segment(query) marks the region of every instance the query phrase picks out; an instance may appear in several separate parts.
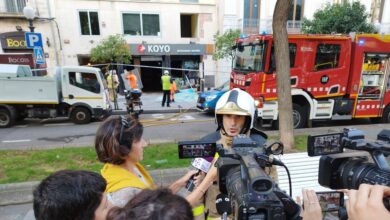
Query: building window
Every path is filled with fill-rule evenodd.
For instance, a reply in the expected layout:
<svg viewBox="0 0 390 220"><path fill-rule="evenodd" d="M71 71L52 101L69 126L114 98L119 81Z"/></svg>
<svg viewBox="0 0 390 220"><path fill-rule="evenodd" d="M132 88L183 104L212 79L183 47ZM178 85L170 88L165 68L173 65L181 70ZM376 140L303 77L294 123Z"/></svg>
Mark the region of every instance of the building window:
<svg viewBox="0 0 390 220"><path fill-rule="evenodd" d="M301 21L303 16L303 1L305 0L293 0L293 4L290 7L288 16L288 20L293 21Z"/></svg>
<svg viewBox="0 0 390 220"><path fill-rule="evenodd" d="M99 24L98 13L97 12L89 11L80 11L79 14L80 24L81 30L81 34L84 35L100 35L100 29Z"/></svg>
<svg viewBox="0 0 390 220"><path fill-rule="evenodd" d="M26 5L26 0L5 0L6 12L9 13L23 13L23 9Z"/></svg>
<svg viewBox="0 0 390 220"><path fill-rule="evenodd" d="M182 14L180 15L181 33L181 37L184 38L195 38L196 36L197 31L197 27L198 15L196 14Z"/></svg>
<svg viewBox="0 0 390 220"><path fill-rule="evenodd" d="M153 36L160 36L160 26L159 15L157 14L148 14L128 13L124 13L122 14L123 26L123 30L124 34L132 35Z"/></svg>
<svg viewBox="0 0 390 220"><path fill-rule="evenodd" d="M316 71L334 68L337 68L339 64L340 52L341 46L337 44L319 44L317 47L314 70Z"/></svg>

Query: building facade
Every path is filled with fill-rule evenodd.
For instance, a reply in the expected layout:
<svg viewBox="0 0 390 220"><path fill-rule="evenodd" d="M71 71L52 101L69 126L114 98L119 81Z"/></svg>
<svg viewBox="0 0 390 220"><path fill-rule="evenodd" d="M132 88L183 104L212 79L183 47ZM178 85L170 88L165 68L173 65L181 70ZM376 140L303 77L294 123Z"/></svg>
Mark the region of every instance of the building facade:
<svg viewBox="0 0 390 220"><path fill-rule="evenodd" d="M15 32L15 26L24 27L19 35L23 36L23 31L27 31L27 22L20 9L24 5L28 5L36 9L37 17L34 21L35 31L42 33L43 37L48 43L43 47L48 60L46 65L50 68L59 65L86 65L90 63L90 50L95 47L105 38L110 35L118 34L123 36L127 43L132 56L132 65L137 65L146 91L160 90L159 82L162 70L172 68L172 76L180 78L185 77L194 84L198 83L200 78L204 78L209 87L215 85L215 63L212 59L213 47L213 36L217 31L217 8L215 0L152 0L148 1L136 0L65 0L61 1L51 0L0 0L5 5L24 3L14 10L4 7L3 11L8 12L14 16L4 19L0 20L0 25L7 24L0 32ZM8 54L8 49L1 51ZM4 18L6 13L0 14ZM24 51L31 54L31 50ZM157 68L149 68L145 66L151 66Z"/></svg>

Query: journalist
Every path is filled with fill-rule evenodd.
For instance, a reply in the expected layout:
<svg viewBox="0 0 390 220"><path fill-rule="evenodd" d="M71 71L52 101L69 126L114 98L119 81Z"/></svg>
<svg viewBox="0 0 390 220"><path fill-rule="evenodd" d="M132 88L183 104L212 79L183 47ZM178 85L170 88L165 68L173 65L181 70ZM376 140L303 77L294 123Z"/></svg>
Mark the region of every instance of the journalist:
<svg viewBox="0 0 390 220"><path fill-rule="evenodd" d="M226 92L219 100L216 105L215 115L217 124L218 126L217 131L201 139L201 141L214 142L218 144L222 144L224 148L228 149L232 147L232 142L234 137L240 134L248 135L253 140L257 142L258 146L262 146L266 141L267 135L253 128L256 116L255 109L256 109L254 99L247 93L239 89L233 89L233 90ZM186 198L193 205L195 204L192 202L201 200L201 196L205 195L205 208L204 212L206 218L213 218L221 216L217 212L215 204L215 199L220 192L217 180L217 168L215 167L215 163L219 156L217 153L213 160L213 164L203 180L201 176L197 176L196 186L195 191ZM277 182L277 176L276 169L268 169L268 174Z"/></svg>
<svg viewBox="0 0 390 220"><path fill-rule="evenodd" d="M147 146L146 141L142 138L143 130L142 124L137 119L121 116L111 116L101 124L97 131L95 139L95 148L99 161L105 164L100 172L107 182L106 192L108 193L112 203L116 206L122 207L143 189L155 189L156 187L150 175L139 162L143 159L143 149ZM171 184L169 188L176 193L180 188L184 187L190 177L196 173L196 171L190 171L178 180Z"/></svg>
<svg viewBox="0 0 390 220"><path fill-rule="evenodd" d="M151 219L156 220L193 220L193 216L192 212L191 207L187 201L180 196L174 194L168 189L164 189L148 190L144 190L126 204L124 208L115 207L109 211L107 216L107 220L125 220L130 219L143 220L147 220Z"/></svg>

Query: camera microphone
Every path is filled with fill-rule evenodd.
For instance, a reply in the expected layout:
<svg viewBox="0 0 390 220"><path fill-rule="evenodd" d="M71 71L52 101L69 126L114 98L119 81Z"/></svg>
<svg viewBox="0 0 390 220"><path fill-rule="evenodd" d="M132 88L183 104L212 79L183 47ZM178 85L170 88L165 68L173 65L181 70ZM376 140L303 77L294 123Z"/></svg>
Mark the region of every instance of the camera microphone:
<svg viewBox="0 0 390 220"><path fill-rule="evenodd" d="M273 165L284 166L285 166L283 162L277 159L272 155L268 156L264 154L256 154L256 159L258 159L266 162Z"/></svg>
<svg viewBox="0 0 390 220"><path fill-rule="evenodd" d="M198 170L198 173L196 174L197 176L200 172L201 171L205 173L207 173L212 163L203 158L196 158L192 161L191 165ZM194 181L194 176L192 176L188 181L186 187L188 191L192 192L195 186Z"/></svg>
<svg viewBox="0 0 390 220"><path fill-rule="evenodd" d="M220 214L222 216L221 219L226 220L228 215L232 213L232 210L229 197L225 194L219 194L216 198L216 207L218 214Z"/></svg>

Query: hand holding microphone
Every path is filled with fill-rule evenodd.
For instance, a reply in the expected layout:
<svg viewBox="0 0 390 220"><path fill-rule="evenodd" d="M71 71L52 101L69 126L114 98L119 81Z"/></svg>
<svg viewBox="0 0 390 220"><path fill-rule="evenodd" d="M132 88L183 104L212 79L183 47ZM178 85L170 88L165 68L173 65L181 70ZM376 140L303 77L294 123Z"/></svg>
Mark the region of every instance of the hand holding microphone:
<svg viewBox="0 0 390 220"><path fill-rule="evenodd" d="M191 165L198 170L198 173L191 177L187 183L186 187L188 191L192 192L195 186L199 185L200 183L203 179L205 175L208 171L210 169L211 163L206 160L202 158L196 158L192 161ZM205 174L202 174L203 173Z"/></svg>

